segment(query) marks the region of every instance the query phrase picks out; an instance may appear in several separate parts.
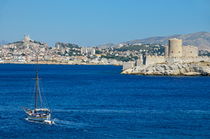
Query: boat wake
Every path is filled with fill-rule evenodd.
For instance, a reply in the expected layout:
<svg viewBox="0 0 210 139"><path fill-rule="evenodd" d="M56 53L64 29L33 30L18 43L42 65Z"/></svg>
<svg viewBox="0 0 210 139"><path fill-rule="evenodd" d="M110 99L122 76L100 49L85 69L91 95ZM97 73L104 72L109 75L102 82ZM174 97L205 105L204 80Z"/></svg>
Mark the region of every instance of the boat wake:
<svg viewBox="0 0 210 139"><path fill-rule="evenodd" d="M48 120L40 121L32 120L28 118L25 118L26 121L33 123L45 124L50 125L54 125L54 123L55 125L54 120Z"/></svg>
<svg viewBox="0 0 210 139"><path fill-rule="evenodd" d="M87 127L88 127L88 124L82 123L71 121L61 120L56 118L54 119L53 120L54 124L57 126L65 127L69 128L80 129Z"/></svg>
<svg viewBox="0 0 210 139"><path fill-rule="evenodd" d="M88 127L88 124L82 123L71 121L62 120L55 118L56 119L52 119L50 120L54 123L53 124L49 124L44 122L40 122L32 120L30 120L27 118L25 118L26 121L39 124L43 124L56 126L68 128L77 129L83 129Z"/></svg>

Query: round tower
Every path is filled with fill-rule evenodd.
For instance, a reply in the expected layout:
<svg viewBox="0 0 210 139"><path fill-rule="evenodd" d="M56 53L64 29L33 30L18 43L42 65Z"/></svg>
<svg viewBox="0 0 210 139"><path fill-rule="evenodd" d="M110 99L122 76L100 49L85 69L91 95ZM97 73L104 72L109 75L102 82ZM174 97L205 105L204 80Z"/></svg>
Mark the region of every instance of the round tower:
<svg viewBox="0 0 210 139"><path fill-rule="evenodd" d="M172 38L174 39L169 39L168 46L169 46L168 49L169 49L168 52L168 56L171 57L182 57L182 40L180 39Z"/></svg>

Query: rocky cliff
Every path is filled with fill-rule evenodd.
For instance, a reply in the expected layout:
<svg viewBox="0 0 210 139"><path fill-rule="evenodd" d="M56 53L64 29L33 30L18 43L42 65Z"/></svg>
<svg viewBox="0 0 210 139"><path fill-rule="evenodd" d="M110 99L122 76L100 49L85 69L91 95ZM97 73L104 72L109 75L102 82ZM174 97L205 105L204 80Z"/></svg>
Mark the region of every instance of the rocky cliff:
<svg viewBox="0 0 210 139"><path fill-rule="evenodd" d="M206 76L210 76L210 63L205 62L201 62L199 63L176 63L168 64L170 63L164 64L157 64L146 66L140 66L128 69L123 71L122 73L125 74L131 74L148 75L171 75L178 76L182 75L187 76L199 75Z"/></svg>

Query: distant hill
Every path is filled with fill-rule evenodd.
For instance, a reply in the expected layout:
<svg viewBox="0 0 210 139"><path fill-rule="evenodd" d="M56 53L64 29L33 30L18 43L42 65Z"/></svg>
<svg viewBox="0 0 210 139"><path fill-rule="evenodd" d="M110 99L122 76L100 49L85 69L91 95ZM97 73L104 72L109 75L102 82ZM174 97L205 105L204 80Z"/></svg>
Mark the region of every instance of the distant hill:
<svg viewBox="0 0 210 139"><path fill-rule="evenodd" d="M168 39L173 38L178 38L183 40L183 45L193 45L199 48L200 49L206 49L210 50L210 32L199 32L195 33L186 34L178 35L166 36L154 37L150 37L150 38L134 40L123 43L121 44L127 44L131 45L139 43L148 44L159 44L166 45L168 43Z"/></svg>
<svg viewBox="0 0 210 139"><path fill-rule="evenodd" d="M112 43L108 43L106 44L98 45L95 47L103 48L107 48L114 47L116 45Z"/></svg>

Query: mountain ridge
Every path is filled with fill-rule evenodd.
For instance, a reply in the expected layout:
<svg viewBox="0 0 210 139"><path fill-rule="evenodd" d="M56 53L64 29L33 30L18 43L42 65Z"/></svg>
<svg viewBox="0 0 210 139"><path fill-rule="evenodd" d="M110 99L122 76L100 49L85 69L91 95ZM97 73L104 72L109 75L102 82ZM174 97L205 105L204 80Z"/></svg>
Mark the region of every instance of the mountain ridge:
<svg viewBox="0 0 210 139"><path fill-rule="evenodd" d="M138 43L149 44L158 44L167 45L168 43L168 39L172 38L176 38L184 40L183 41L183 45L192 45L198 47L199 49L206 50L210 50L210 32L195 32L197 33L181 34L166 36L156 36L143 39L139 39L127 41L122 43L119 43L117 46L124 44L129 45L133 45Z"/></svg>

